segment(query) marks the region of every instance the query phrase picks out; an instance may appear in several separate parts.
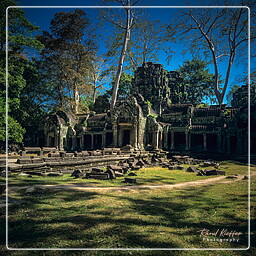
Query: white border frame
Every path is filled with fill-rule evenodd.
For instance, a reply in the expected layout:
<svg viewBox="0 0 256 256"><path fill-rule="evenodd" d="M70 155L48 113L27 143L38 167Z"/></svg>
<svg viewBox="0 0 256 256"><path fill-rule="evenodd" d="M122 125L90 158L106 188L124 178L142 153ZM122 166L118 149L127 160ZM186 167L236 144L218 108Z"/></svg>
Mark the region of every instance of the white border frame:
<svg viewBox="0 0 256 256"><path fill-rule="evenodd" d="M250 185L251 181L250 168L250 65L251 67L250 60L250 18L250 8L247 6L132 6L129 8L136 9L154 9L171 8L182 9L189 8L193 9L198 8L244 8L248 10L248 247L244 248L12 248L8 246L8 10L21 8L28 9L33 8L37 9L42 8L46 9L55 8L68 8L99 9L108 9L113 8L117 9L124 8L123 6L8 6L6 9L6 248L9 250L26 251L30 251L34 250L36 251L53 250L60 251L64 250L69 251L116 251L120 250L129 251L167 251L180 250L188 251L192 250L203 251L221 251L219 250L228 251L245 251L250 249L251 240L251 236L250 231L251 231L250 222Z"/></svg>

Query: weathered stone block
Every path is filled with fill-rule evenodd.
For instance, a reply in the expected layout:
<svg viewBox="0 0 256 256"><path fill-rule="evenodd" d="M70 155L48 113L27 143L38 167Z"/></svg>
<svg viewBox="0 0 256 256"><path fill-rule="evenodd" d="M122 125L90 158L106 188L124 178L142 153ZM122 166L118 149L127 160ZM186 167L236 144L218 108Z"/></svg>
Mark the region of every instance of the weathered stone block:
<svg viewBox="0 0 256 256"><path fill-rule="evenodd" d="M33 158L32 161L32 163L43 163L44 162L42 158Z"/></svg>
<svg viewBox="0 0 256 256"><path fill-rule="evenodd" d="M112 170L110 169L104 172L108 174L110 179L115 179L116 177L115 172Z"/></svg>
<svg viewBox="0 0 256 256"><path fill-rule="evenodd" d="M32 163L31 159L29 158L19 158L21 159L17 159L17 163L20 164L28 164Z"/></svg>
<svg viewBox="0 0 256 256"><path fill-rule="evenodd" d="M60 153L50 153L49 152L48 157L60 157Z"/></svg>
<svg viewBox="0 0 256 256"><path fill-rule="evenodd" d="M78 178L83 176L84 175L82 171L80 170L74 170L71 175L71 177L73 177Z"/></svg>
<svg viewBox="0 0 256 256"><path fill-rule="evenodd" d="M197 173L200 171L198 168L191 166L189 167L188 167L186 171L188 172L192 172Z"/></svg>
<svg viewBox="0 0 256 256"><path fill-rule="evenodd" d="M130 178L125 178L124 181L126 183L136 183L136 179Z"/></svg>
<svg viewBox="0 0 256 256"><path fill-rule="evenodd" d="M91 179L93 179L106 180L110 179L109 174L107 173L95 174L87 173L86 176L86 178Z"/></svg>

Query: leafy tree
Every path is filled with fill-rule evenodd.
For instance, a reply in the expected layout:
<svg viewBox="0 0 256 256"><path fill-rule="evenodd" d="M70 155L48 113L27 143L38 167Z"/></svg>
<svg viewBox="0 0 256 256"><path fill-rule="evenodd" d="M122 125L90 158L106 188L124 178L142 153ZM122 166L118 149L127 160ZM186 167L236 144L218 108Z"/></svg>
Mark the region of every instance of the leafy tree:
<svg viewBox="0 0 256 256"><path fill-rule="evenodd" d="M26 57L29 51L41 49L42 44L34 38L33 34L38 28L30 23L25 17L23 11L18 8L12 8L8 10L8 129L8 138L10 143L21 143L25 130L21 125L22 120L26 123L24 114L21 109L22 107L21 98L22 92L26 86L26 80L24 76L24 72L28 64L29 66L30 60ZM0 11L0 26L1 30L0 43L0 105L1 112L0 129L0 140L2 141L5 135L5 113L5 96L6 92L5 75L5 43L6 39L5 34L5 9L9 6L14 6L16 5L15 1L9 0L4 0L2 3L2 7Z"/></svg>
<svg viewBox="0 0 256 256"><path fill-rule="evenodd" d="M252 113L254 108L255 110L256 104L256 73L255 71L250 74L250 84L248 88L248 79L247 75L240 80L243 84L242 86L236 85L238 84L234 85L233 86L227 94L228 104L234 107L247 107L249 102L248 92L250 89L250 101L251 111Z"/></svg>
<svg viewBox="0 0 256 256"><path fill-rule="evenodd" d="M120 83L121 76L125 59L125 57L127 54L128 43L130 39L131 35L131 32L134 25L134 11L131 7L137 3L139 1L125 0L116 0L113 2L115 2L122 5L123 7L124 15L120 16L115 13L113 16L113 13L109 15L105 12L103 16L105 20L109 21L111 23L117 27L118 29L122 31L122 33L120 34L123 41L121 45L121 52L119 56L119 59L116 71L115 81L113 85L111 103L110 107L113 109L117 100ZM123 20L122 16L124 16L126 20ZM105 2L110 2L106 0L105 0Z"/></svg>
<svg viewBox="0 0 256 256"><path fill-rule="evenodd" d="M204 54L212 63L214 68L214 92L219 104L222 104L228 87L232 68L238 55L242 56L245 52L247 48L248 36L248 9L243 7L239 8L213 8L209 9L205 8L189 9L185 11L182 11L182 19L176 27L180 34L180 36L185 35L192 43L190 49ZM251 40L255 39L254 27L252 25L251 36ZM173 35L173 30L170 25L167 29ZM221 75L224 78L223 83L220 79ZM242 1L241 5L246 5L246 3ZM254 17L254 13L252 13L252 17ZM249 7L252 4L248 3ZM219 66L221 62L222 67Z"/></svg>
<svg viewBox="0 0 256 256"><path fill-rule="evenodd" d="M50 84L55 90L54 99L58 108L65 110L71 110L77 114L79 110L78 108L81 95L86 94L91 90L85 83L85 77L88 70L88 65L95 55L96 45L95 47L94 36L89 25L89 21L84 11L77 8L75 11L67 12L57 12L51 22L50 33L45 31L37 38L46 46L41 53L42 60L42 69L45 73L47 78L46 82Z"/></svg>
<svg viewBox="0 0 256 256"><path fill-rule="evenodd" d="M233 86L232 86L227 94L227 101L228 105L232 106L230 105L232 105L233 95L240 87L239 85L235 85Z"/></svg>
<svg viewBox="0 0 256 256"><path fill-rule="evenodd" d="M111 73L111 69L110 71L109 67L103 59L98 57L95 57L90 63L88 68L87 79L86 83L88 83L92 88L92 99L93 103L95 103L98 91L102 91L104 89L104 85L109 81L109 76Z"/></svg>
<svg viewBox="0 0 256 256"><path fill-rule="evenodd" d="M176 83L171 89L172 93L172 103L187 103L200 104L204 100L211 100L214 92L213 91L214 78L212 74L210 74L207 68L207 63L198 59L194 59L190 61L185 61L184 63L177 71L179 74L179 79Z"/></svg>
<svg viewBox="0 0 256 256"><path fill-rule="evenodd" d="M94 104L93 105L92 110L96 112L97 113L103 113L108 111L109 109L110 111L110 105L112 94L113 86L110 90L106 90L106 91L103 95L99 95L96 99ZM133 76L124 72L123 72L121 76L120 81L118 93L117 100L122 100L127 98L130 93L132 85L132 82ZM112 85L115 83L115 79L113 76Z"/></svg>
<svg viewBox="0 0 256 256"><path fill-rule="evenodd" d="M126 99L129 95L131 91L132 86L132 82L133 76L124 72L123 72L120 79L120 83L118 93L117 99L119 100ZM111 90L107 90L106 94L107 94L109 98L111 98L112 92L113 89L109 89ZM115 81L113 77L112 85L113 85Z"/></svg>
<svg viewBox="0 0 256 256"><path fill-rule="evenodd" d="M159 25L158 21L152 21L148 19L144 16L139 16L135 24L133 29L133 33L128 46L127 55L128 53L128 58L134 71L145 62L158 62L158 54L160 50L161 46L161 29Z"/></svg>

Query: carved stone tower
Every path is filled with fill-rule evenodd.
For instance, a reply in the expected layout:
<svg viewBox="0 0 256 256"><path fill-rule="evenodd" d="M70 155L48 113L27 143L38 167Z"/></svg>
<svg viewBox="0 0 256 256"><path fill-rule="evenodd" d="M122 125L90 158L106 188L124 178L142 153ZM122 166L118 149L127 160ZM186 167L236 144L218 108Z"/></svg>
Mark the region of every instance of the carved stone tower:
<svg viewBox="0 0 256 256"><path fill-rule="evenodd" d="M141 94L145 100L150 102L152 104L152 108L159 114L161 114L167 103L170 94L170 90L168 84L168 72L164 70L162 64L154 64L151 62L147 62L137 69L134 76L132 92L135 94Z"/></svg>

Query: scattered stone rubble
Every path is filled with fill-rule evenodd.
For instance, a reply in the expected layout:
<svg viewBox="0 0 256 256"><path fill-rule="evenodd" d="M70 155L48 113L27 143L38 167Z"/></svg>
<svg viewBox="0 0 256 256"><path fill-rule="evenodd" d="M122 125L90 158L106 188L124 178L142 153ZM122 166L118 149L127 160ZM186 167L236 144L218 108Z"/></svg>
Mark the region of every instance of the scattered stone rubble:
<svg viewBox="0 0 256 256"><path fill-rule="evenodd" d="M171 170L185 170L185 168L181 165L190 165L186 170L188 172L192 172L198 175L204 176L219 175L225 175L224 171L218 170L219 166L219 163L212 161L206 161L193 158L189 156L177 155L167 158L167 152L161 150L145 151L137 151L129 145L128 145L120 149L106 148L102 150L84 151L71 153L53 150L54 151L47 152L47 156L40 154L36 157L22 156L8 165L9 174L17 172L21 175L29 177L38 176L43 176L56 177L61 176L65 173L71 173L71 176L75 178L96 179L103 180L114 179L117 177L122 177L126 174L129 176L134 176L138 175L134 172L146 167L157 166ZM2 170L1 174L3 174L5 169L5 165L1 165L0 168ZM133 183L134 181L129 180L129 177L126 183ZM205 168L215 168L213 169L200 169ZM194 165L199 165L199 167L192 166Z"/></svg>

